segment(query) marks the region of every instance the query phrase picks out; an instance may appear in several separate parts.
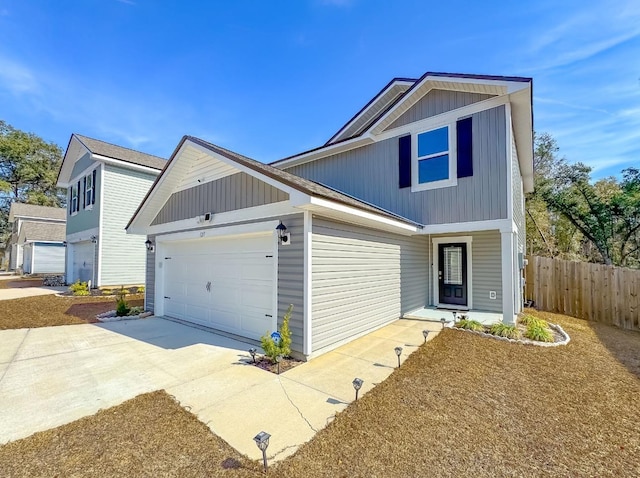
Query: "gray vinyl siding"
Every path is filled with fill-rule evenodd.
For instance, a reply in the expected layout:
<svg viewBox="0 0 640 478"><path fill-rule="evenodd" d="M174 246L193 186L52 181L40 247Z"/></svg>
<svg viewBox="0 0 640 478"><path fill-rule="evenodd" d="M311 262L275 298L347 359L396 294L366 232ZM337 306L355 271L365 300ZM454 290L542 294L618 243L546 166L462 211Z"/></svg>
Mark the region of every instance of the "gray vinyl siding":
<svg viewBox="0 0 640 478"><path fill-rule="evenodd" d="M398 159L398 137L392 138L349 151L286 169L292 173L322 183L400 215L423 224L442 224L507 218L507 169L505 110L503 106L473 114L473 177L459 178L456 186L412 193L411 188L399 188Z"/></svg>
<svg viewBox="0 0 640 478"><path fill-rule="evenodd" d="M312 257L312 307L313 311L312 342L313 352L398 319L403 313L425 306L428 294L428 243L426 237L405 237L338 222L313 216Z"/></svg>
<svg viewBox="0 0 640 478"><path fill-rule="evenodd" d="M196 217L209 212L220 213L283 201L288 199L288 194L245 173L238 173L226 177L174 193L171 196L153 221L152 225L162 224Z"/></svg>
<svg viewBox="0 0 640 478"><path fill-rule="evenodd" d="M512 182L513 210L513 219L518 229L518 240L519 252L525 252L525 247L526 235L523 185L515 142L512 134L511 146L512 160Z"/></svg>
<svg viewBox="0 0 640 478"><path fill-rule="evenodd" d="M386 129L391 129L443 113L484 100L491 98L493 95L455 91L450 91L434 89L422 98L413 106Z"/></svg>
<svg viewBox="0 0 640 478"><path fill-rule="evenodd" d="M101 272L98 285L103 286L131 285L144 283L146 258L145 236L126 234L125 226L145 196L156 176L139 172L105 165L104 174L104 182L106 186L104 191L103 222L100 240L102 241Z"/></svg>
<svg viewBox="0 0 640 478"><path fill-rule="evenodd" d="M72 184L77 184L80 179L81 187L79 198L80 202L80 211L73 215L69 215L67 206L66 234L67 235L99 227L100 213L101 208L100 199L100 189L102 188L103 180L100 167L98 163L93 162L96 167L96 182L94 186L96 188L95 201L91 209L82 207L82 177L76 179ZM84 170L91 165L92 161L82 168L80 172ZM67 202L69 197L69 188L67 191Z"/></svg>
<svg viewBox="0 0 640 478"><path fill-rule="evenodd" d="M304 329L304 214L297 214L280 218L287 227L287 232L291 233L291 244L285 246L279 245L278 250L278 327L281 326L283 317L289 305L293 304L293 312L289 323L292 334L292 349L302 354L303 350Z"/></svg>

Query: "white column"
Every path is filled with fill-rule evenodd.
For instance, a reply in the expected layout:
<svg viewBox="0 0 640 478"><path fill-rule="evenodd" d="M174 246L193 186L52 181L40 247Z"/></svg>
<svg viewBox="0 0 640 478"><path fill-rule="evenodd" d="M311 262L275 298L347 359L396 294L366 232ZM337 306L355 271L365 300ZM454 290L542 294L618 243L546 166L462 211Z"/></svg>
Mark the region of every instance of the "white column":
<svg viewBox="0 0 640 478"><path fill-rule="evenodd" d="M515 323L514 290L514 270L516 266L514 259L514 250L513 235L511 231L501 231L501 248L502 270L502 291L503 313L503 322L509 324Z"/></svg>
<svg viewBox="0 0 640 478"><path fill-rule="evenodd" d="M303 353L307 356L311 355L312 350L312 213L306 210L304 213L304 266L304 290L303 294L304 302L303 320L304 326Z"/></svg>

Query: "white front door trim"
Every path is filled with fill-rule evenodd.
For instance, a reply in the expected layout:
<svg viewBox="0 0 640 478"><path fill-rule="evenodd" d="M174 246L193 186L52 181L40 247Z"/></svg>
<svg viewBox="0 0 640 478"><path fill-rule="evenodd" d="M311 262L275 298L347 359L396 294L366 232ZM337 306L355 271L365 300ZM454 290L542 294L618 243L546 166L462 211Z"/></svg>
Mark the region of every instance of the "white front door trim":
<svg viewBox="0 0 640 478"><path fill-rule="evenodd" d="M438 278L439 262L439 245L449 243L465 243L467 251L467 307L470 311L472 307L473 290L472 285L472 246L473 236L448 236L446 237L437 237L432 239L433 248L433 262L434 266L432 274L433 274L433 302L435 307L439 307L439 282Z"/></svg>

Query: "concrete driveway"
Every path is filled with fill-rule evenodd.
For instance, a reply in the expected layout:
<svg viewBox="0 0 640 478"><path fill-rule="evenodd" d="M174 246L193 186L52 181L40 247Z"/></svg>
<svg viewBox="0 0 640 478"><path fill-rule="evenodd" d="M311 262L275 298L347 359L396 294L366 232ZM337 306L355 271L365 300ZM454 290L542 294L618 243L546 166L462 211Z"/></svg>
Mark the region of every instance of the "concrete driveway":
<svg viewBox="0 0 640 478"><path fill-rule="evenodd" d="M0 444L73 421L146 392L164 389L208 425L214 433L251 458L258 459L261 455L251 438L262 429L272 434L269 450L270 458L281 459L289 455L331 421L336 412L343 410L354 397L351 381L357 376L365 380L361 395L388 376L398 364L393 348L403 346L402 361L423 342L422 329L434 330L430 338L441 328L441 324L412 320L400 320L381 329L278 376L249 365L248 344L193 327L160 318L149 319L90 325L77 325L0 331Z"/></svg>

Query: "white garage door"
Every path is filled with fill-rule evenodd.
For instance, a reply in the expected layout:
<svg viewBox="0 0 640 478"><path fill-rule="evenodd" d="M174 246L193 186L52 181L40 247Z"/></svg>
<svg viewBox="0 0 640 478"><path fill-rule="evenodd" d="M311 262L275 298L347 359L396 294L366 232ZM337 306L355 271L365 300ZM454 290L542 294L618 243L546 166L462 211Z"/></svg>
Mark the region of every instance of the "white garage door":
<svg viewBox="0 0 640 478"><path fill-rule="evenodd" d="M65 254L65 247L61 244L38 243L33 245L34 249L34 260L33 273L60 273L64 272Z"/></svg>
<svg viewBox="0 0 640 478"><path fill-rule="evenodd" d="M275 265L273 235L266 234L257 236L213 239L201 239L168 243L163 250L164 259L164 311L165 315L201 324L250 338L259 339L265 332L274 330L276 323L274 312Z"/></svg>
<svg viewBox="0 0 640 478"><path fill-rule="evenodd" d="M92 280L93 273L94 251L95 245L90 241L84 241L72 245L73 263L73 282L79 280L83 282Z"/></svg>

